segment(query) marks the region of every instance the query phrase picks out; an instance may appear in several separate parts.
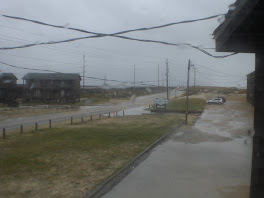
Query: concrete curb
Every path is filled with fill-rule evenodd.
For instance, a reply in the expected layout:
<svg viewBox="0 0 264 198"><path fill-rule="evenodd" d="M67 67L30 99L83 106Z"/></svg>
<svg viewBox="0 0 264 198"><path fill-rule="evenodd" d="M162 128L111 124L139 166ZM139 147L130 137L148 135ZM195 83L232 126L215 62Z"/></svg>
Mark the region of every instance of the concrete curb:
<svg viewBox="0 0 264 198"><path fill-rule="evenodd" d="M161 143L168 137L172 134L176 132L175 130L179 129L184 123L181 123L176 127L169 131L168 132L153 143L147 148L139 154L126 165L114 174L107 179L97 187L91 192L87 195L86 194L85 198L98 198L102 196L108 192L115 186L124 178L138 165L144 160L146 159L151 152L153 148L160 144Z"/></svg>

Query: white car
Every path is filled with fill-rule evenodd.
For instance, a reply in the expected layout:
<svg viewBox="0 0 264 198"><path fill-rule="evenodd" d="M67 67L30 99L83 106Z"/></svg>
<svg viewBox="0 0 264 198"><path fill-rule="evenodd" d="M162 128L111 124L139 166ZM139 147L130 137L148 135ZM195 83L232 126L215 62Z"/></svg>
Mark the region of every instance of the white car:
<svg viewBox="0 0 264 198"><path fill-rule="evenodd" d="M207 100L207 104L223 104L224 103L222 98L214 98L210 100Z"/></svg>

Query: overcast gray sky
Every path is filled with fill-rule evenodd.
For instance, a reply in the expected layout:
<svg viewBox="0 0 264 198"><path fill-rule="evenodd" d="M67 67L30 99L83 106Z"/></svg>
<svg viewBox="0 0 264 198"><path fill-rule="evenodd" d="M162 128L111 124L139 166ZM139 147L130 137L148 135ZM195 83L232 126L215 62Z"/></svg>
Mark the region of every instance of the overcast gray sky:
<svg viewBox="0 0 264 198"><path fill-rule="evenodd" d="M222 59L215 59L189 47L178 47L124 40L109 37L104 38L90 39L61 44L0 51L0 60L13 65L34 68L49 69L61 72L73 72L82 75L83 55L86 55L86 75L101 78L113 79L125 81L133 81L133 65L136 64L136 81L154 81L148 84L157 84L158 74L158 63L160 66L160 80L165 79L165 62L167 57L169 61L170 77L172 85L186 82L188 58L197 66L197 83L201 85L234 86L246 86L246 75L254 70L254 54L240 54ZM123 30L144 27L149 27L183 20L201 18L218 14L224 14L228 12L229 7L236 0L108 0L74 0L0 0L0 13L33 19L49 23L74 27L102 33L112 33ZM15 46L33 42L52 41L87 35L69 30L42 26L27 22L8 19L0 16L0 47ZM218 19L213 19L206 21L179 25L155 30L125 34L130 37L159 40L176 43L189 43L204 48L214 48L215 45L212 34L215 28L220 24ZM28 72L35 72L19 69L14 69L0 64L1 72L13 72L19 79ZM102 81L86 79L86 85L103 85ZM217 53L211 49L207 51L216 55L222 55L225 53ZM222 73L214 72L203 67L207 67Z"/></svg>

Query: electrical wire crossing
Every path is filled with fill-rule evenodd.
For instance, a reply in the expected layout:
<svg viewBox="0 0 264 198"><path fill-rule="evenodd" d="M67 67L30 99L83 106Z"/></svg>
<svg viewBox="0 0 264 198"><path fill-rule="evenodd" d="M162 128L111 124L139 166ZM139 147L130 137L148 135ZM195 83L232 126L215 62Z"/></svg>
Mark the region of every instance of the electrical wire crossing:
<svg viewBox="0 0 264 198"><path fill-rule="evenodd" d="M108 36L112 36L129 33L139 31L145 31L149 30L158 29L175 25L187 23L191 23L201 21L212 19L221 16L226 15L224 14L220 14L207 17L198 19L187 20L176 22L174 22L157 26L140 28L127 30L121 31L111 34L99 33L76 28L68 27L57 25L47 23L35 20L25 18L1 14L1 16L8 18L19 20L27 21L30 22L42 25L53 27L55 28L68 29L81 32L83 33L87 33L96 35L100 35L100 37Z"/></svg>
<svg viewBox="0 0 264 198"><path fill-rule="evenodd" d="M238 53L234 53L222 56L217 56L213 55L205 50L191 44L187 43L172 43L161 41L135 38L124 36L119 35L122 34L139 31L144 31L162 28L170 26L179 24L196 22L201 21L212 19L224 15L222 14L219 15L216 15L199 19L181 21L179 22L175 22L157 26L146 28L141 28L126 30L118 32L111 34L99 33L91 31L76 28L68 27L57 25L50 24L39 21L24 18L20 17L5 15L1 15L1 16L13 19L26 21L38 24L52 27L56 28L67 29L85 33L93 34L95 36L77 37L59 41L55 41L36 43L28 44L19 46L11 47L1 47L0 50L8 50L15 49L24 48L43 45L51 45L55 44L71 42L84 39L98 38L103 37L109 36L128 40L151 43L156 43L165 45L178 46L187 46L196 49L205 54L212 57L217 58L224 58L235 55Z"/></svg>

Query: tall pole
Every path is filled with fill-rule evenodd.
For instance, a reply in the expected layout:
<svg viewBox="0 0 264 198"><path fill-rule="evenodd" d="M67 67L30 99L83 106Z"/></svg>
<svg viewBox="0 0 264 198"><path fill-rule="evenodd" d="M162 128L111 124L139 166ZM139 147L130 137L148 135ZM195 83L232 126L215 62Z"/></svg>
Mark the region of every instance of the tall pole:
<svg viewBox="0 0 264 198"><path fill-rule="evenodd" d="M191 63L190 65L190 60L189 58L188 64L187 79L187 91L186 96L187 94L186 99L186 114L185 121L185 125L187 125L188 117L188 113L189 99L189 75Z"/></svg>
<svg viewBox="0 0 264 198"><path fill-rule="evenodd" d="M85 87L84 89L85 83L85 55L83 55L83 94L85 91Z"/></svg>
<svg viewBox="0 0 264 198"><path fill-rule="evenodd" d="M158 88L159 86L159 63L158 65Z"/></svg>
<svg viewBox="0 0 264 198"><path fill-rule="evenodd" d="M106 97L105 98L106 95L105 91L106 85L106 75L105 73L104 82L104 100Z"/></svg>
<svg viewBox="0 0 264 198"><path fill-rule="evenodd" d="M167 88L167 98L169 101L169 90L168 86L169 80L168 74L169 72L168 63L168 59L166 59L166 74Z"/></svg>
<svg viewBox="0 0 264 198"><path fill-rule="evenodd" d="M196 68L194 66L194 93L195 95L196 87Z"/></svg>
<svg viewBox="0 0 264 198"><path fill-rule="evenodd" d="M134 65L134 92L135 90L135 63Z"/></svg>

